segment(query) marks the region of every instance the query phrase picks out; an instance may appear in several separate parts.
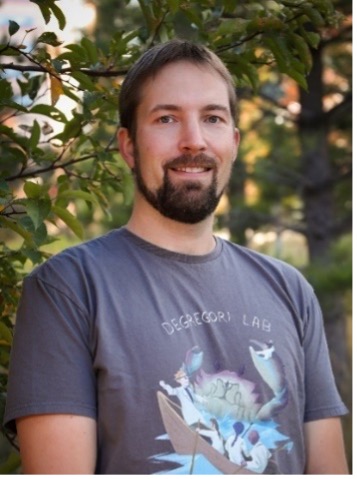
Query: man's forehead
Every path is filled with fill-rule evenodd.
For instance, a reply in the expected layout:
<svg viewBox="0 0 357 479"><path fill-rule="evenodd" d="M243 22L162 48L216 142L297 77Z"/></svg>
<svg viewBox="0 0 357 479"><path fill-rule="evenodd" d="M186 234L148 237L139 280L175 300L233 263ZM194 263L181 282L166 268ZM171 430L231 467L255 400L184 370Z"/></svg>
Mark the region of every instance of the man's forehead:
<svg viewBox="0 0 357 479"><path fill-rule="evenodd" d="M229 110L229 91L228 86L224 79L210 66L195 65L191 62L177 62L167 65L154 76L152 76L142 85L140 96L139 105L145 105L150 111L165 110L170 111L177 110L182 106L196 105L200 104L200 109L213 110Z"/></svg>
<svg viewBox="0 0 357 479"><path fill-rule="evenodd" d="M176 60L167 62L169 63L164 64L159 68L152 72L151 78L154 79L165 71L176 68L188 70L193 69L193 70L197 69L202 72L206 71L214 74L218 74L218 73L213 66L207 63L201 62L196 62L192 60L186 59L180 59Z"/></svg>
<svg viewBox="0 0 357 479"><path fill-rule="evenodd" d="M196 77L200 78L203 82L209 79L218 85L220 83L226 88L228 88L227 83L220 73L214 69L211 65L199 63L194 63L191 61L181 60L179 61L171 62L163 66L157 71L150 75L142 85L142 89L145 89L149 87L155 87L156 84L162 80L167 84L176 84L185 78Z"/></svg>

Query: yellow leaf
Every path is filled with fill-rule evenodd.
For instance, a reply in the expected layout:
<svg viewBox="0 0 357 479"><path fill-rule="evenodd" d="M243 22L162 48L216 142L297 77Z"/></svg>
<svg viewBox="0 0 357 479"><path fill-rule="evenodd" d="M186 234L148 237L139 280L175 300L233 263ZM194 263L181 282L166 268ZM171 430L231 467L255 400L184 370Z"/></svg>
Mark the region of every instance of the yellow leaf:
<svg viewBox="0 0 357 479"><path fill-rule="evenodd" d="M57 102L60 96L60 95L64 93L62 82L59 78L56 77L51 75L50 77L51 95L51 103L53 107Z"/></svg>

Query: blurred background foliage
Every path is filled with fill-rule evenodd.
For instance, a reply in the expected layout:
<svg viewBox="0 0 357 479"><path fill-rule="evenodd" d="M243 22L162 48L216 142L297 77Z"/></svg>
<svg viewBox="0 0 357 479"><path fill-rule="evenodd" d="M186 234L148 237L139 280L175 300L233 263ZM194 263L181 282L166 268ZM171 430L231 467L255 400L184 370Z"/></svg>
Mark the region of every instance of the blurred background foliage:
<svg viewBox="0 0 357 479"><path fill-rule="evenodd" d="M117 101L121 83L130 65L151 45L175 37L186 38L206 44L220 56L234 76L239 98L239 125L242 141L229 190L216 211L216 233L287 261L301 269L315 288L324 311L327 335L338 386L347 405L351 408L352 158L352 2L344 0L271 0L238 2L234 0L181 1L177 0L74 0L67 5L66 0L2 0L0 4L0 183L0 404L3 413L13 326L23 278L32 268L61 249L124 224L128 219L133 192L132 178L117 150L115 137L118 125ZM19 459L11 437L0 441L0 473L19 472ZM351 416L344 423L349 459L351 464Z"/></svg>

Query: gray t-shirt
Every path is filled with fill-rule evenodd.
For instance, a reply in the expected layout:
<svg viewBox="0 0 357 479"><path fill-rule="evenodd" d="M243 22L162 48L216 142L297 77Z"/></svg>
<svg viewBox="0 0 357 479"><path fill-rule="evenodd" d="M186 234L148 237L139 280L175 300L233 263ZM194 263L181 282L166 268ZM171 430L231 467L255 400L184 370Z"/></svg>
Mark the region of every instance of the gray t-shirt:
<svg viewBox="0 0 357 479"><path fill-rule="evenodd" d="M14 419L27 415L50 413L71 413L96 418L98 425L98 450L97 473L128 474L171 473L175 474L260 473L300 474L304 472L305 456L303 422L347 413L337 392L329 361L320 310L311 287L295 269L288 265L218 238L215 251L205 256L182 255L159 248L140 239L123 228L58 254L34 271L26 278L19 308L12 354L5 421L8 427L14 427Z"/></svg>

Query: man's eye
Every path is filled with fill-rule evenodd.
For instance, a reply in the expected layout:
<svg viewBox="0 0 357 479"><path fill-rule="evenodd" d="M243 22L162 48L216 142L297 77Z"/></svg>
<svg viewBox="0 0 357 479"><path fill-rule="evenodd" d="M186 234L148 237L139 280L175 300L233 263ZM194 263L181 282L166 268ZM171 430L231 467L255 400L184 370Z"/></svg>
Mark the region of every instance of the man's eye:
<svg viewBox="0 0 357 479"><path fill-rule="evenodd" d="M159 123L164 123L164 124L173 122L173 118L171 116L165 115L166 116L162 116L158 119Z"/></svg>
<svg viewBox="0 0 357 479"><path fill-rule="evenodd" d="M208 117L207 121L210 123L217 124L215 123L219 123L223 120L221 118L215 115L212 115Z"/></svg>

